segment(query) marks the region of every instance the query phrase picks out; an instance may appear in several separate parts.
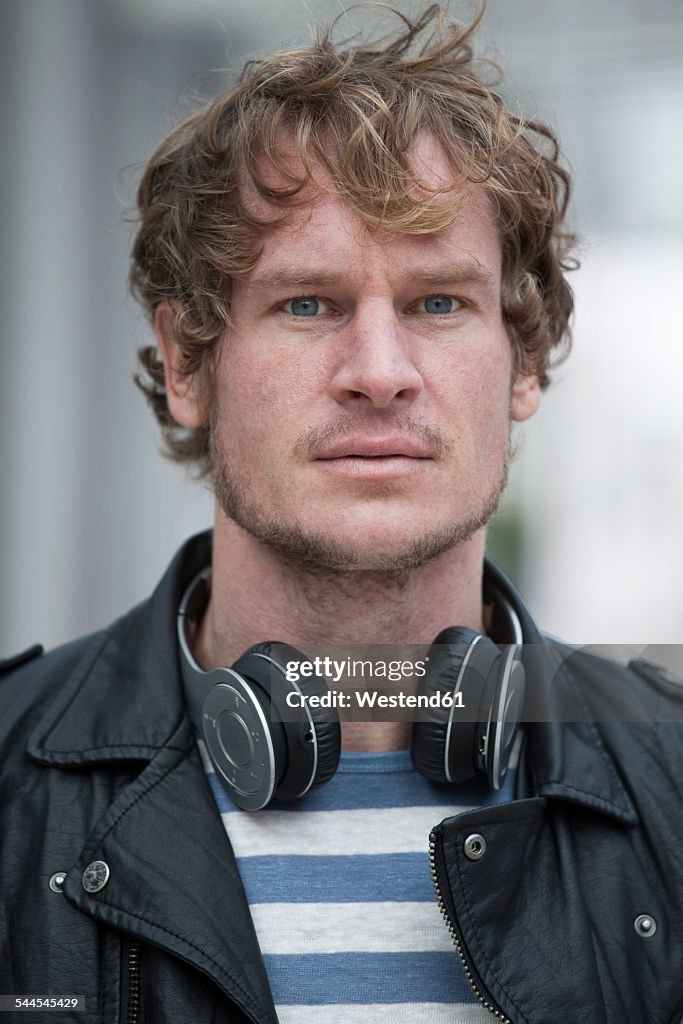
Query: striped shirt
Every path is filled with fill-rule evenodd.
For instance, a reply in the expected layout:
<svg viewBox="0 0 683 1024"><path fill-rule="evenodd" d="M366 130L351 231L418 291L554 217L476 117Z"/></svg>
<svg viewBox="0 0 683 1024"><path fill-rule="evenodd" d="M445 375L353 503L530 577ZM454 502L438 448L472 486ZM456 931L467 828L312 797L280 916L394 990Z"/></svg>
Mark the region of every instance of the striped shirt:
<svg viewBox="0 0 683 1024"><path fill-rule="evenodd" d="M492 1017L477 1001L466 980L450 936L437 905L429 868L428 839L432 827L443 819L466 809L511 799L515 772L509 771L502 791L492 792L482 778L457 787L433 784L414 771L408 751L381 753L343 753L334 779L299 801L275 803L257 813L238 810L219 783L202 748L202 755L214 796L236 856L281 1024L350 1024L362 1019L382 1024L490 1024Z"/></svg>

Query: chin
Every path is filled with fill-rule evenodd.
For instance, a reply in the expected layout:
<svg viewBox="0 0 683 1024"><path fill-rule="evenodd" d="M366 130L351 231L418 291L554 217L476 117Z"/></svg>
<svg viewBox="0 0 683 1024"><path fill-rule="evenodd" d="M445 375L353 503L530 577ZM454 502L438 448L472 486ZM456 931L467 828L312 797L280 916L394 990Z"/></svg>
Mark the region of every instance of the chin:
<svg viewBox="0 0 683 1024"><path fill-rule="evenodd" d="M377 576L395 579L422 567L471 537L482 524L477 518L476 522L458 523L422 531L418 534L415 528L389 533L386 529L366 530L361 526L350 533L347 523L342 534L331 530L308 531L303 523L295 526L270 523L270 528L255 534L280 560L298 571L318 575L353 576Z"/></svg>

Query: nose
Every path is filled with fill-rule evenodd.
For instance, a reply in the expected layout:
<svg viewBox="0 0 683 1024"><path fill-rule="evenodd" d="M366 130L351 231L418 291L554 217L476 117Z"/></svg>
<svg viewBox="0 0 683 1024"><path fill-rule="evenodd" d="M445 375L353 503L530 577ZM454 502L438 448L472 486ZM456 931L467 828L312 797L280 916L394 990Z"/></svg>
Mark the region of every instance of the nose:
<svg viewBox="0 0 683 1024"><path fill-rule="evenodd" d="M422 375L415 361L414 338L401 323L392 305L375 302L358 306L352 319L338 339L340 345L336 348L339 358L331 380L331 390L336 401L343 405L367 404L377 408L386 408L396 401L407 403L414 402L424 387Z"/></svg>

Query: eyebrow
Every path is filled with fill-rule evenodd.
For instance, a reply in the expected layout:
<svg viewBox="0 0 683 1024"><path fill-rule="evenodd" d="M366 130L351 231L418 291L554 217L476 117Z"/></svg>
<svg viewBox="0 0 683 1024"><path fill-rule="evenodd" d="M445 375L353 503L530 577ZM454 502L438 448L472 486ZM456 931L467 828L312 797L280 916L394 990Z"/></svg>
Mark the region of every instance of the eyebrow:
<svg viewBox="0 0 683 1024"><path fill-rule="evenodd" d="M274 269L263 274L254 276L244 287L246 291L251 292L257 291L263 288L297 288L309 286L327 287L339 282L341 275L326 273L321 273L314 270L306 271L293 271L289 269Z"/></svg>
<svg viewBox="0 0 683 1024"><path fill-rule="evenodd" d="M265 288L280 289L323 288L337 285L345 279L346 272L342 270L338 273L322 272L312 268L293 269L289 266L275 267L256 275L243 285L246 291L252 293ZM473 257L466 261L434 268L435 269L410 274L410 282L428 285L469 284L491 284L495 278L494 273L477 259Z"/></svg>
<svg viewBox="0 0 683 1024"><path fill-rule="evenodd" d="M472 260L467 262L411 275L412 279L428 284L434 284L451 282L464 283L492 283L495 279L495 273L473 257Z"/></svg>

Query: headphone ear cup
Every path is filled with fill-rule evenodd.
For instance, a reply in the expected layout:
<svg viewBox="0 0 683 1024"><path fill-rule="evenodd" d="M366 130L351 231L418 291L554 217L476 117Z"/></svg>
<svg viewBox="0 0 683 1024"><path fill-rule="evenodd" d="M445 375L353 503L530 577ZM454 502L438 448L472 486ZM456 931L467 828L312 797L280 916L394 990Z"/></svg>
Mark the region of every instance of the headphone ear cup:
<svg viewBox="0 0 683 1024"><path fill-rule="evenodd" d="M440 699L436 706L420 709L420 717L413 724L411 746L411 758L416 771L432 781L445 783L450 781L446 753L446 746L449 733L448 725L451 718L451 710ZM427 673L419 681L418 696L432 697L438 694L440 698L453 694L469 649L479 635L471 629L454 627L441 632L433 642L428 652L429 666Z"/></svg>
<svg viewBox="0 0 683 1024"><path fill-rule="evenodd" d="M341 729L338 715L335 707L311 706L308 697L324 698L330 689L320 676L301 677L294 683L287 679L287 662L300 663L307 660L302 653L290 645L274 642L265 642L253 646L243 657L256 657L270 666L271 688L273 703L285 730L288 752L288 768L275 792L275 798L292 799L324 784L333 776L339 763L341 748ZM304 764L308 775L304 792L291 792L298 788L299 770ZM300 693L302 707L290 707L286 702L286 695ZM238 672L242 658L234 666Z"/></svg>
<svg viewBox="0 0 683 1024"><path fill-rule="evenodd" d="M414 766L418 772L435 782L461 783L477 775L480 770L475 754L481 723L489 697L491 669L500 657L500 649L490 639L468 628L452 627L442 631L436 638L429 651L429 670L421 680L418 693L430 696L439 694L442 698L435 706L421 709L421 719L414 723L411 753ZM460 693L460 703L456 705L443 699Z"/></svg>
<svg viewBox="0 0 683 1024"><path fill-rule="evenodd" d="M339 763L341 750L341 728L339 718L334 708L312 707L307 704L308 710L313 722L317 747L317 765L313 780L311 784L311 789L318 788L330 780L336 771ZM330 691L323 680L316 678L309 678L298 682L304 697L313 694L322 696Z"/></svg>

